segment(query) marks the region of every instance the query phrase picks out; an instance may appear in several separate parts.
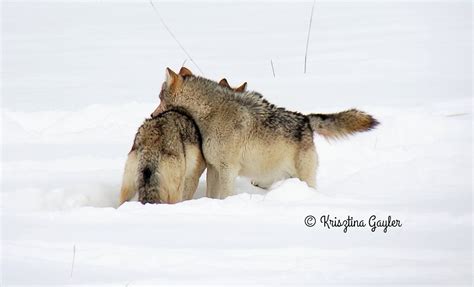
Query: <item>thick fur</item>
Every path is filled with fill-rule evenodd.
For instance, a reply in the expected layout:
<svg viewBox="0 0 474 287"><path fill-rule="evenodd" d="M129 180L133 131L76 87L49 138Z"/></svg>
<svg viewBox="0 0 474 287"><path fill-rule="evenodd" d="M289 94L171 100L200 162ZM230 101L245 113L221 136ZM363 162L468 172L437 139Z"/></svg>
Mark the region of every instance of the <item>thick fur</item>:
<svg viewBox="0 0 474 287"><path fill-rule="evenodd" d="M328 138L341 138L358 132L369 131L379 124L378 121L371 116L361 111L354 109L332 114L312 114L308 115L311 127L315 132Z"/></svg>
<svg viewBox="0 0 474 287"><path fill-rule="evenodd" d="M133 148L136 146L134 145L128 155L123 175L120 195L119 200L120 205L127 201L131 200L135 196L138 191L137 183L138 173L138 163L137 150Z"/></svg>
<svg viewBox="0 0 474 287"><path fill-rule="evenodd" d="M219 85L223 87L231 90L237 93L242 93L246 91L247 87L247 82L245 82L238 87L232 88L225 77L218 82ZM161 101L159 105L151 114L150 117L153 118L155 117L167 109L165 109L162 102ZM181 67L179 74L181 77L185 77L194 76L190 70L185 67Z"/></svg>
<svg viewBox="0 0 474 287"><path fill-rule="evenodd" d="M313 133L326 129L331 132L337 134L341 131L361 131L360 124L353 125L350 119L340 120L342 116L331 116L336 120L324 122L321 115L305 115L274 106L264 99L259 93L253 92L237 93L203 77L189 76L183 77L167 69L166 79L160 94L161 104L164 109L184 109L195 121L203 138L202 150L207 163L207 196L214 198L224 198L233 193L235 178L239 175L249 177L260 187L268 187L274 182L285 178L296 177L305 182L311 187L316 187L316 172L318 161L313 139ZM378 123L373 119L371 128Z"/></svg>
<svg viewBox="0 0 474 287"><path fill-rule="evenodd" d="M120 198L120 204L131 199L138 192L139 201L143 203L175 203L192 198L196 190L200 177L206 166L201 150L201 138L198 130L191 118L177 111L167 111L152 119L147 119L139 129L136 135L132 149L129 153L125 168Z"/></svg>

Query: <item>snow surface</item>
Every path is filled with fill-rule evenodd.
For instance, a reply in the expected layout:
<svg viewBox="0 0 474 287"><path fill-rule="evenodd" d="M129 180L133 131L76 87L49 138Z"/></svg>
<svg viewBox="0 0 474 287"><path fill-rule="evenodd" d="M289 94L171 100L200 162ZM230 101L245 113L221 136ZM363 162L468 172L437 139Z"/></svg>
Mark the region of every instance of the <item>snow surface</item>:
<svg viewBox="0 0 474 287"><path fill-rule="evenodd" d="M172 205L143 205L134 201L117 208L119 190L125 159L137 127L158 103L158 92L167 66L178 69L184 61L195 73L199 72L166 31L148 2L116 3L98 1L86 3L4 2L2 8L2 188L1 192L2 248L0 285L110 284L119 286L216 284L299 285L331 284L350 285L413 284L472 285L472 177L471 2L363 2L339 3L317 1L311 34L307 74L303 74L306 35L312 3L155 3L163 18L206 75L216 80L225 76L233 86L248 80L250 88L263 93L272 103L303 112L332 112L355 107L373 114L382 124L374 131L330 143L317 136L315 140L320 160L317 191L294 179L277 183L267 192L254 187L245 178L238 178L236 194L222 201L205 198L205 182L203 176L194 200ZM381 219L389 215L402 221L402 227L371 232L369 228L327 229L318 222L312 229L303 224L307 215L362 219L367 222L372 213ZM272 74L270 60L274 63L276 78Z"/></svg>

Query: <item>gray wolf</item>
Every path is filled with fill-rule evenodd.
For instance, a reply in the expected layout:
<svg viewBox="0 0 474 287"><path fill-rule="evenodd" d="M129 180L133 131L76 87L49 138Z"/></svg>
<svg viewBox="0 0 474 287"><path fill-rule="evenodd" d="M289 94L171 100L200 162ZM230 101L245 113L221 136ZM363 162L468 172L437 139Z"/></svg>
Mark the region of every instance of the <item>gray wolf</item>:
<svg viewBox="0 0 474 287"><path fill-rule="evenodd" d="M139 170L140 155L144 155L138 152L139 145L137 140L139 135L143 137L158 132L162 134L162 142L171 139L171 134L164 134L162 133L166 132L162 129L157 131L150 127L151 119L146 121L138 131L136 135L132 148L128 155L123 176L119 201L120 205L127 201L131 200L137 193L139 189L137 181L140 175ZM194 145L190 154L188 152L188 159L195 162L197 170L193 170L200 175L195 174L190 166L185 167L190 170L190 174L186 173L189 178L185 179L184 194L183 200L192 198L197 186L199 178L205 168L205 162L202 157L202 153L197 153L196 149L201 147ZM244 92L247 86L247 81L235 88L231 87L225 78L219 81L219 85L239 93ZM159 117L163 111L159 105L151 115L152 119ZM188 129L183 132L189 132L193 138L200 136L198 131L194 129ZM189 70L183 67L179 73L184 76L193 74ZM176 194L169 199L178 200L181 192L180 188L176 188ZM173 123L169 121L170 115L164 115L164 119L160 120L168 125ZM162 163L171 160L168 158L162 158ZM166 179L162 185L173 185L167 184ZM168 196L163 195L159 198L168 198ZM181 145L178 141L172 144ZM170 132L176 134L175 129ZM156 152L158 147L154 147ZM164 164L164 166L169 166L169 164ZM165 202L167 200L160 200Z"/></svg>
<svg viewBox="0 0 474 287"><path fill-rule="evenodd" d="M265 100L261 94L251 91L239 93L224 87L213 81L194 75L187 69L186 73L176 73L167 67L165 80L160 93L160 105L163 110L174 109L182 109L194 120L202 136L202 151L207 163L207 185L206 196L213 198L224 198L233 193L235 179L238 175L249 177L256 184L264 188L269 187L274 181L294 177L298 178L314 188L316 184L316 172L318 160L313 138L314 132L328 138L341 138L355 133L372 130L379 122L370 115L355 109L332 114L312 114L306 115L277 107Z"/></svg>
<svg viewBox="0 0 474 287"><path fill-rule="evenodd" d="M146 119L137 131L132 148L128 155L123 178L120 196L120 204L133 198L137 192L140 203L175 203L192 198L197 188L201 174L205 171L206 164L201 151L201 138L198 130L193 120L181 112L170 110L163 113L154 118Z"/></svg>

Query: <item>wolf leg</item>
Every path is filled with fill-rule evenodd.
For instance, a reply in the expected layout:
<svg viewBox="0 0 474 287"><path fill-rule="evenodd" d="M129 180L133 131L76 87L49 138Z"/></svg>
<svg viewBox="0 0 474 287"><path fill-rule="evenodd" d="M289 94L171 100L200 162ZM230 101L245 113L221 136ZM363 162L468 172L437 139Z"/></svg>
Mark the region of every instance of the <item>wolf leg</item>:
<svg viewBox="0 0 474 287"><path fill-rule="evenodd" d="M239 172L235 169L230 168L226 167L227 168L223 168L218 171L218 182L217 187L219 198L222 199L226 198L228 196L233 195L234 187L234 183L236 178Z"/></svg>
<svg viewBox="0 0 474 287"><path fill-rule="evenodd" d="M206 196L210 198L219 198L219 194L217 188L219 176L218 175L217 169L213 166L208 164L207 168L206 181L207 186L206 187Z"/></svg>
<svg viewBox="0 0 474 287"><path fill-rule="evenodd" d="M185 179L185 185L183 197L183 200L188 200L192 199L199 183L199 176L192 176Z"/></svg>
<svg viewBox="0 0 474 287"><path fill-rule="evenodd" d="M131 151L128 156L125 166L122 183L120 195L119 203L121 206L124 202L128 201L134 197L138 190L136 182L137 181L138 159L136 151Z"/></svg>
<svg viewBox="0 0 474 287"><path fill-rule="evenodd" d="M237 145L233 143L239 142L239 139L233 139L231 134L228 139L229 144L225 145L226 141L221 141L213 139L205 140L202 146L202 151L207 163L207 196L214 198L224 198L233 193L235 179L239 173L240 167L239 163L242 156L242 144Z"/></svg>
<svg viewBox="0 0 474 287"><path fill-rule="evenodd" d="M318 159L316 151L314 147L308 149L302 150L299 153L296 164L297 177L302 181L306 182L309 187L316 188L316 172L318 164Z"/></svg>
<svg viewBox="0 0 474 287"><path fill-rule="evenodd" d="M206 163L202 157L200 150L198 150L199 154L191 155L193 156L194 164L186 168L192 169L186 172L185 186L184 191L183 200L188 200L192 199L195 192L198 186L200 177L204 171L206 167ZM186 154L188 155L191 153L187 152Z"/></svg>

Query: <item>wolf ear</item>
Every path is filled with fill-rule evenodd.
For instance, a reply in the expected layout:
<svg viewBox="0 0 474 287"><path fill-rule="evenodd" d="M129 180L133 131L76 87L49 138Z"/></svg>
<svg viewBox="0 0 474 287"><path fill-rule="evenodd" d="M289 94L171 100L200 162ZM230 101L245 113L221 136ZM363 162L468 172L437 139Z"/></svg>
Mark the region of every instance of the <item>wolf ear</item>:
<svg viewBox="0 0 474 287"><path fill-rule="evenodd" d="M171 88L175 87L182 81L182 77L181 76L177 74L169 68L167 68L166 71L166 84L167 88Z"/></svg>
<svg viewBox="0 0 474 287"><path fill-rule="evenodd" d="M179 75L183 77L189 76L193 76L193 73L187 68L183 66L183 68L182 66L179 72Z"/></svg>
<svg viewBox="0 0 474 287"><path fill-rule="evenodd" d="M225 78L224 78L220 80L219 83L220 86L231 89L231 88L228 82Z"/></svg>
<svg viewBox="0 0 474 287"><path fill-rule="evenodd" d="M235 92L237 92L241 93L246 91L247 83L248 82L244 82L242 85L234 89Z"/></svg>

